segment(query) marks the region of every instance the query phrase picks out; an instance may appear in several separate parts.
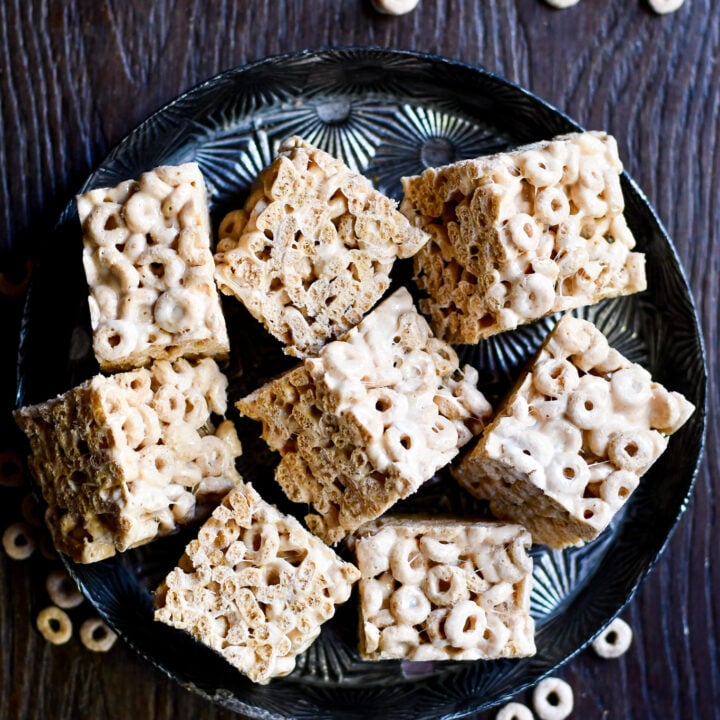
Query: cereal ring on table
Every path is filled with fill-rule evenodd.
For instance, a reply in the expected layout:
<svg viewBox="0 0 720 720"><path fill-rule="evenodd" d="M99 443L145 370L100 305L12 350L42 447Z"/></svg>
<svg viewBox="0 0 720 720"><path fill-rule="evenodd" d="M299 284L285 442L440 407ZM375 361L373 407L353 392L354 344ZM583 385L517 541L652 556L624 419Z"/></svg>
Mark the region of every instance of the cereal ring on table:
<svg viewBox="0 0 720 720"><path fill-rule="evenodd" d="M19 452L11 450L0 451L0 487L19 487L22 483L24 475L24 462L22 457Z"/></svg>
<svg viewBox="0 0 720 720"><path fill-rule="evenodd" d="M633 633L631 628L625 621L620 618L615 618L605 629L592 643L593 650L601 657L607 659L614 659L619 657L625 653L629 648L632 642Z"/></svg>
<svg viewBox="0 0 720 720"><path fill-rule="evenodd" d="M50 572L46 579L45 586L51 601L57 606L63 609L70 609L76 607L81 604L84 598L73 581L65 571L58 569Z"/></svg>
<svg viewBox="0 0 720 720"><path fill-rule="evenodd" d="M27 525L23 523L14 523L5 530L2 537L2 544L7 555L14 560L24 560L30 557L33 553L36 547L36 543L31 528Z"/></svg>
<svg viewBox="0 0 720 720"><path fill-rule="evenodd" d="M72 622L66 613L58 607L50 606L41 611L38 615L36 621L36 626L44 638L52 644L59 645L66 643L71 638L72 632Z"/></svg>
<svg viewBox="0 0 720 720"><path fill-rule="evenodd" d="M371 0L374 9L382 14L395 15L400 15L408 13L415 9L419 0Z"/></svg>
<svg viewBox="0 0 720 720"><path fill-rule="evenodd" d="M533 705L536 713L541 720L565 720L573 710L574 700L572 688L568 683L558 678L550 677L539 682L533 692Z"/></svg>
<svg viewBox="0 0 720 720"><path fill-rule="evenodd" d="M83 622L80 628L80 637L81 641L86 648L94 652L106 652L110 650L118 637L103 621L98 618L89 618Z"/></svg>
<svg viewBox="0 0 720 720"><path fill-rule="evenodd" d="M21 503L21 512L25 521L30 525L36 527L42 527L44 524L44 515L42 507L32 493L28 493L23 499Z"/></svg>
<svg viewBox="0 0 720 720"><path fill-rule="evenodd" d="M684 4L684 0L649 0L650 7L658 14L664 14L676 11Z"/></svg>
<svg viewBox="0 0 720 720"><path fill-rule="evenodd" d="M530 709L524 704L516 702L511 702L502 707L497 714L495 720L534 720L534 717Z"/></svg>
<svg viewBox="0 0 720 720"><path fill-rule="evenodd" d="M30 280L32 269L32 263L28 258L25 262L25 274L18 278L13 272L9 278L8 273L0 272L0 295L13 298L19 297L26 289Z"/></svg>

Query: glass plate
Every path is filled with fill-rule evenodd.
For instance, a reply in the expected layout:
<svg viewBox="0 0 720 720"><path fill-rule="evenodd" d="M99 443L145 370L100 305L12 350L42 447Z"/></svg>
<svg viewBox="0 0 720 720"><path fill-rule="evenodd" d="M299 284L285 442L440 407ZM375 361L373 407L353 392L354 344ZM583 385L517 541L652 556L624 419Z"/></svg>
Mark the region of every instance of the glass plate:
<svg viewBox="0 0 720 720"><path fill-rule="evenodd" d="M218 656L182 633L152 621L152 591L177 561L193 529L91 566L68 564L72 575L106 621L136 650L182 684L225 706L254 718L387 718L415 720L458 717L487 707L533 683L579 651L624 606L658 558L688 501L702 450L705 415L706 375L701 334L689 289L671 242L643 195L630 178L622 176L628 222L647 258L648 292L582 309L579 314L593 320L623 354L649 368L656 379L689 398L698 407L608 530L585 548L554 552L536 546L532 611L537 623L537 655L516 661L429 663L361 662L356 651L356 598L340 608L290 676L262 687L251 683ZM334 50L276 57L224 73L181 95L134 130L89 177L82 190L113 185L162 164L198 161L207 180L214 227L226 211L241 206L255 175L269 162L282 138L298 133L369 176L382 191L399 198L401 177L435 165L492 152L578 129L577 124L533 95L486 71L432 56L373 48ZM43 401L98 372L90 347L86 286L82 269L80 233L75 206L71 202L45 247L26 306L18 368L18 405ZM233 344L229 373L232 401L294 363L235 300L223 299ZM497 402L557 318L549 318L458 351L481 371L482 389ZM234 416L243 442L242 473L268 499L301 518L307 508L292 505L282 496L271 475L277 458L258 439L258 425ZM476 503L442 472L403 505L409 512L433 507L463 515L478 511ZM408 260L396 264L394 282L409 283Z"/></svg>

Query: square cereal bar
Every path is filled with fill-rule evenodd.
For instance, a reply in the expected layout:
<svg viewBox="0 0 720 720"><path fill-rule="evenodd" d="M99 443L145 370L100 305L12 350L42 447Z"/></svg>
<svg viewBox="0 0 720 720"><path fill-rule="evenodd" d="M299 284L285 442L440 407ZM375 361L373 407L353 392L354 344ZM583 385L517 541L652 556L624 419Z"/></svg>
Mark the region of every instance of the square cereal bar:
<svg viewBox="0 0 720 720"><path fill-rule="evenodd" d="M31 442L29 466L48 504L46 517L57 548L81 563L95 562L175 531L176 526L207 516L218 500L241 480L235 468L235 459L242 451L232 422L224 420L216 429L211 422L211 412L222 416L226 409L226 379L212 359L205 359L196 364L180 358L174 362L158 361L150 367L106 377L99 375L53 400L17 410L14 417Z"/></svg>
<svg viewBox="0 0 720 720"><path fill-rule="evenodd" d="M263 422L263 439L282 456L276 472L276 479L292 501L312 504L316 512L305 517L311 530L330 543L336 542L365 522L376 518L400 499L412 494L441 467L447 464L485 420L492 410L476 386L479 373L468 365L459 373L457 356L449 345L433 337L425 319L415 311L410 294L402 287L342 338L325 346L317 357L276 378L236 404L241 413Z"/></svg>
<svg viewBox="0 0 720 720"><path fill-rule="evenodd" d="M639 479L667 447L668 435L679 429L695 409L683 396L652 381L650 374L609 347L606 337L591 323L566 314L552 331L531 368L524 375L481 438L454 472L461 484L478 497L488 500L495 516L522 524L532 533L534 541L556 548L581 544L596 538L638 485Z"/></svg>
<svg viewBox="0 0 720 720"><path fill-rule="evenodd" d="M396 210L396 203L373 188L369 180L351 170L341 161L295 137L286 141L280 149L280 155L260 176L244 210L233 211L221 223L216 257L216 278L222 292L237 297L247 308L285 347L286 354L301 357L315 354L324 343L356 325L380 298L389 286L389 274L396 257L407 258L415 254L428 238L424 232L412 227L404 216Z"/></svg>
<svg viewBox="0 0 720 720"><path fill-rule="evenodd" d="M644 254L630 251L636 244L623 216L624 202L619 176L622 170L615 140L603 133L586 133L563 136L508 152L424 171L420 176L403 178L405 196L400 209L418 226L429 232L432 238L415 257L416 282L430 296L419 304L430 317L435 334L452 343L470 343L553 313L598 302L602 298L628 294L646 289Z"/></svg>
<svg viewBox="0 0 720 720"><path fill-rule="evenodd" d="M229 349L226 327L213 277L214 264L210 246L208 210L204 180L197 164L189 163L178 166L162 166L115 187L91 190L77 197L78 214L83 230L83 260L90 291L89 301L94 351L101 368L108 371L127 369L148 364L153 359L174 359L181 356L225 356Z"/></svg>
<svg viewBox="0 0 720 720"><path fill-rule="evenodd" d="M262 499L252 487L242 483L226 496L187 547L178 567L171 571L155 595L155 619L186 632L215 651L255 682L266 684L272 677L287 675L294 668L296 656L307 648L319 634L322 623L334 615L336 605L346 601L359 574L352 564L343 561L328 547L306 530L293 518L282 514Z"/></svg>
<svg viewBox="0 0 720 720"><path fill-rule="evenodd" d="M361 528L352 539L360 574L360 654L366 660L403 659L416 661L489 659L527 656L535 654L534 622L528 613L533 565L528 552L531 545L531 535L521 526L499 523L408 516L382 519Z"/></svg>

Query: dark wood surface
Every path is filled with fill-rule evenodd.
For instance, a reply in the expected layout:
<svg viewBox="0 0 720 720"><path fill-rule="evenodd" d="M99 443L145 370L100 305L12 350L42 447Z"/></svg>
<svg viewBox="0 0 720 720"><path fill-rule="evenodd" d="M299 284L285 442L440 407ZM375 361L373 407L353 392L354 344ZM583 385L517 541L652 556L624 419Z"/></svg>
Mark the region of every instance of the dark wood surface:
<svg viewBox="0 0 720 720"><path fill-rule="evenodd" d="M116 142L166 100L221 70L279 52L340 45L369 44L433 52L487 67L534 91L587 126L615 133L627 169L642 187L674 239L691 284L706 336L710 382L710 403L706 453L694 497L663 558L623 615L636 631L632 649L619 661L602 661L586 650L558 673L575 688L575 718L682 719L720 717L720 574L718 372L718 297L720 257L720 0L688 0L678 13L659 17L642 0L584 0L569 10L555 11L539 0L422 0L416 12L401 18L381 17L362 0L215 0L93 0L1 0L0 9L0 280L21 286L27 259L86 175ZM22 564L0 556L0 719L226 720L235 717L180 688L119 642L108 655L88 653L76 638L62 648L47 645L34 628L34 616L47 601L42 581L51 563L37 556ZM17 440L9 419L14 391L14 358L22 294L0 297L0 454L12 449ZM22 490L0 489L0 518L3 528L17 516ZM72 616L78 620L91 611L83 607Z"/></svg>

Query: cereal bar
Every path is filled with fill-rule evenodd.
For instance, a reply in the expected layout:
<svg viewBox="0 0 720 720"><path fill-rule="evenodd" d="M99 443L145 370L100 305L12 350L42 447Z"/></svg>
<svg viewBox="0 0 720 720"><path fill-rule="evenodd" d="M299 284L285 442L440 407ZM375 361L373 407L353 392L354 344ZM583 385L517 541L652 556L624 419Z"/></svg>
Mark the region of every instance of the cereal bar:
<svg viewBox="0 0 720 720"><path fill-rule="evenodd" d="M448 166L424 171L420 176L403 178L405 195L401 209L416 225L429 232L432 238L415 257L416 282L430 297L420 302L421 309L430 316L434 334L452 343L471 343L552 313L598 302L603 298L633 293L646 289L644 254L630 251L636 244L623 216L624 204L619 175L622 170L615 139L603 133L591 132L563 136L506 153L464 161Z"/></svg>
<svg viewBox="0 0 720 720"><path fill-rule="evenodd" d="M241 454L240 442L230 420L213 427L211 413L222 415L226 409L226 379L214 361L208 358L194 364L185 359L158 361L150 367L106 377L99 375L55 399L39 405L20 408L14 417L31 442L29 465L49 506L46 515L57 548L82 564L101 560L174 531L176 526L206 516L223 495L240 481L234 459Z"/></svg>
<svg viewBox="0 0 720 720"><path fill-rule="evenodd" d="M645 369L631 362L609 346L606 338L592 323L565 314L553 330L529 371L523 376L480 440L455 470L456 478L473 494L488 501L495 516L522 524L532 533L534 541L558 548L591 541L602 531L638 485L640 478L667 447L668 435L678 430L694 411L693 405L677 392L670 392L654 381Z"/></svg>
<svg viewBox="0 0 720 720"><path fill-rule="evenodd" d="M312 504L316 512L305 517L311 530L331 544L338 541L365 522L377 517L397 501L413 493L441 467L448 463L479 428L492 410L476 386L478 372L468 365L460 373L457 356L449 345L433 337L425 319L415 311L410 293L401 287L340 340L325 345L317 358L307 358L303 364L276 378L236 404L241 413L263 422L263 439L282 455L275 477L291 500Z"/></svg>
<svg viewBox="0 0 720 720"><path fill-rule="evenodd" d="M359 574L352 564L343 561L328 547L302 527L294 518L282 514L262 499L252 487L242 483L228 494L187 547L178 567L171 571L155 595L155 619L185 631L215 651L255 682L266 684L272 677L287 675L294 668L296 656L307 648L319 634L322 623L334 615L336 605L346 601Z"/></svg>
<svg viewBox="0 0 720 720"><path fill-rule="evenodd" d="M226 327L213 277L214 265L210 245L208 210L204 181L197 163L175 166L162 166L112 188L95 189L78 196L77 207L83 230L83 260L90 291L89 302L94 351L102 370L114 371L146 365L153 359L174 359L181 356L225 356L229 349Z"/></svg>
<svg viewBox="0 0 720 720"><path fill-rule="evenodd" d="M315 354L324 343L357 324L389 287L389 273L396 258L410 258L426 241L428 236L423 231L413 228L396 208L396 203L374 189L367 179L351 170L341 161L295 137L282 144L279 156L261 175L243 210L232 211L221 223L216 257L216 278L223 293L237 297L258 320L283 343L287 354L299 357Z"/></svg>
<svg viewBox="0 0 720 720"><path fill-rule="evenodd" d="M534 623L529 614L532 562L528 553L531 543L530 533L518 525L416 517L388 517L365 526L356 533L353 543L360 574L360 653L365 660L404 659L416 661L489 659L527 656L535 654Z"/></svg>

